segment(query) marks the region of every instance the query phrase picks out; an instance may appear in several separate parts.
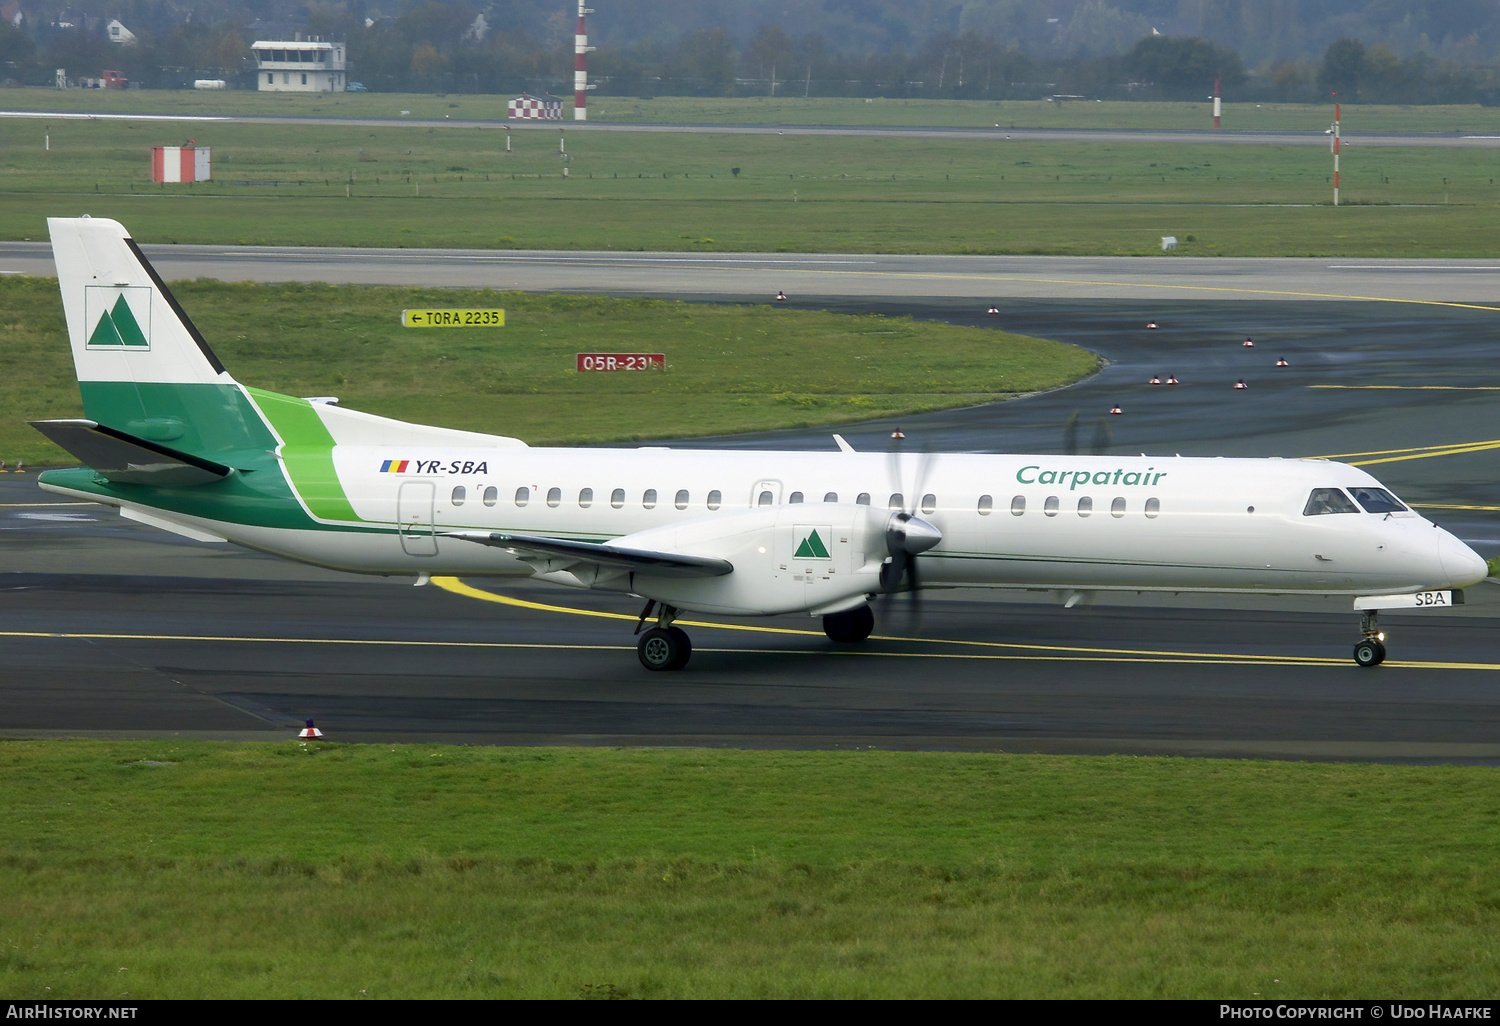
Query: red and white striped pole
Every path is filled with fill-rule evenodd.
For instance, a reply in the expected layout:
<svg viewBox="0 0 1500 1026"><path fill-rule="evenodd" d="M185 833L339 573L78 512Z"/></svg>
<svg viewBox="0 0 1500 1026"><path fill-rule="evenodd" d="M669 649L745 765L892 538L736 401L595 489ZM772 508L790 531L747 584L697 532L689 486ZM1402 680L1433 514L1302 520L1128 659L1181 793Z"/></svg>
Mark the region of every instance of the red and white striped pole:
<svg viewBox="0 0 1500 1026"><path fill-rule="evenodd" d="M1336 208L1339 203L1339 169L1340 147L1340 104L1336 99L1335 104L1335 119L1333 127L1333 138L1332 142L1334 162L1333 183L1333 201ZM1336 92L1331 95L1337 96Z"/></svg>
<svg viewBox="0 0 1500 1026"><path fill-rule="evenodd" d="M585 7L583 0L580 0L578 7L578 22L575 37L575 105L574 120L579 121L587 121L586 102L587 91L590 87L587 82L586 63L586 53L594 48L587 45L587 38L585 26L585 15L594 11Z"/></svg>
<svg viewBox="0 0 1500 1026"><path fill-rule="evenodd" d="M1216 78L1214 87L1213 104L1213 126L1217 131L1221 126L1221 78Z"/></svg>

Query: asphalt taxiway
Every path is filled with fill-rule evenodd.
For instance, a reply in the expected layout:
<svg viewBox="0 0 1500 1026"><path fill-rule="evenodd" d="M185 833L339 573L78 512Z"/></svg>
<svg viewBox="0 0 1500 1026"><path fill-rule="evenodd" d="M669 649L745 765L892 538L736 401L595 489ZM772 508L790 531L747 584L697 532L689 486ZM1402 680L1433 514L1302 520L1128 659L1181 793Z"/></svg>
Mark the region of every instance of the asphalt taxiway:
<svg viewBox="0 0 1500 1026"><path fill-rule="evenodd" d="M1053 593L933 592L916 620L903 600L881 605L875 639L856 652L832 646L809 618L690 625L696 653L685 672L651 675L635 661L632 602L517 580L450 580L413 590L411 580L362 579L163 534L38 491L28 475L0 478L0 735L287 737L308 716L342 740L827 747L852 746L1439 761L1500 762L1500 647L1495 642L1500 586L1476 586L1464 607L1442 614L1383 615L1392 657L1375 671L1356 668L1349 656L1357 622L1347 600L1098 595L1068 610ZM1110 361L1102 373L1072 388L994 406L903 419L908 444L940 450L1091 451L1243 455L1332 455L1360 463L1488 557L1500 553L1500 486L1495 480L1500 375L1492 370L1497 314L1480 306L1244 299L1214 302L1012 298L995 317L965 297L794 296L791 302L975 322L1082 343ZM723 447L832 447L826 429L692 442ZM884 447L894 421L843 428L857 448ZM1430 298L1449 298L1446 276L1431 280ZM1179 386L1147 385L1152 374L1177 376ZM746 302L744 293L696 294Z"/></svg>

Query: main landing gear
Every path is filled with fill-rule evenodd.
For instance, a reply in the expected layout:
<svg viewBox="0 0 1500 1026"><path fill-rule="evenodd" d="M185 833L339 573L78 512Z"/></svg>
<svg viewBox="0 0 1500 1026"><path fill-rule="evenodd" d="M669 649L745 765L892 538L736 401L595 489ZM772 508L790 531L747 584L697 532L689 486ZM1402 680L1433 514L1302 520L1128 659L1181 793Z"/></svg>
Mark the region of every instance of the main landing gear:
<svg viewBox="0 0 1500 1026"><path fill-rule="evenodd" d="M1362 667L1370 667L1378 665L1386 659L1386 649L1383 643L1385 635L1378 628L1378 610L1369 610L1361 613L1361 630L1362 638L1354 648L1353 654L1355 662Z"/></svg>
<svg viewBox="0 0 1500 1026"><path fill-rule="evenodd" d="M686 632L672 624L679 612L674 606L662 604L656 618L657 626L643 631L644 626L656 605L654 599L648 601L640 616L636 630L638 637L637 647L639 660L646 669L654 671L677 671L686 666L693 652L690 639Z"/></svg>
<svg viewBox="0 0 1500 1026"><path fill-rule="evenodd" d="M866 605L852 610L826 615L822 618L825 634L834 642L850 644L863 642L868 638L874 627L873 611Z"/></svg>

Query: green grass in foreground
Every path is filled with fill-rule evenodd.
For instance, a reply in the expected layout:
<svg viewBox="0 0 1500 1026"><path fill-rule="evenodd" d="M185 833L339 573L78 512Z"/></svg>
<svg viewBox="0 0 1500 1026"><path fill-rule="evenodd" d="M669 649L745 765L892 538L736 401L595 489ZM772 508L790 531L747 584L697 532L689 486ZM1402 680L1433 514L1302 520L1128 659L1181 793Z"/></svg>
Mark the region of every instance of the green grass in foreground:
<svg viewBox="0 0 1500 1026"><path fill-rule="evenodd" d="M541 749L140 742L16 742L0 745L6 828L0 838L0 991L13 998L290 997L947 997L1486 998L1500 981L1500 798L1493 769L877 752Z"/></svg>
<svg viewBox="0 0 1500 1026"><path fill-rule="evenodd" d="M1006 141L1002 135L970 139L594 132L567 136L572 178L564 179L555 130L533 126L516 133L511 154L498 129L230 124L193 126L193 133L215 152L214 182L166 186L149 183L149 146L179 137L156 123L75 121L50 125L51 149L43 149L48 125L0 118L0 238L44 239L46 216L89 214L118 218L145 242L615 250L984 253L1160 255L1160 237L1175 234L1181 255L1218 256L1483 257L1496 252L1490 224L1500 198L1494 150L1422 148L1362 148L1352 139L1343 154L1341 208L1331 208L1331 159L1324 146L1196 145Z"/></svg>
<svg viewBox="0 0 1500 1026"><path fill-rule="evenodd" d="M768 307L711 306L651 300L392 287L228 284L202 280L173 285L174 293L231 373L244 383L298 396L337 395L347 407L415 422L518 436L531 443L582 443L676 437L825 424L981 403L1063 384L1095 371L1098 357L1075 346L985 329L962 328L901 318L863 317ZM55 279L0 277L0 404L8 414L0 424L0 459L58 463L73 461L27 425L28 420L73 417L82 413ZM505 308L506 328L419 330L399 326L403 308ZM574 370L577 352L663 352L667 357L666 373L580 374Z"/></svg>

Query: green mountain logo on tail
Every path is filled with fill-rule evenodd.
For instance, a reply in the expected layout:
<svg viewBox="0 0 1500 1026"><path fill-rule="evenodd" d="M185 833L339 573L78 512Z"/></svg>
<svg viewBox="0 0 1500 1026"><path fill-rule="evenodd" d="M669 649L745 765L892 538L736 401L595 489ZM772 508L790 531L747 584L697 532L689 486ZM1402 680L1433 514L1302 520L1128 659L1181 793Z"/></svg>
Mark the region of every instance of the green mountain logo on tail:
<svg viewBox="0 0 1500 1026"><path fill-rule="evenodd" d="M820 533L820 528L797 528L797 534L801 537L793 558L798 559L832 559L827 546ZM829 532L831 529L824 527L822 531Z"/></svg>
<svg viewBox="0 0 1500 1026"><path fill-rule="evenodd" d="M85 346L90 349L128 349L145 351L150 349L149 333L150 289L139 287L87 287L86 319L92 326ZM146 322L143 330L142 317Z"/></svg>

